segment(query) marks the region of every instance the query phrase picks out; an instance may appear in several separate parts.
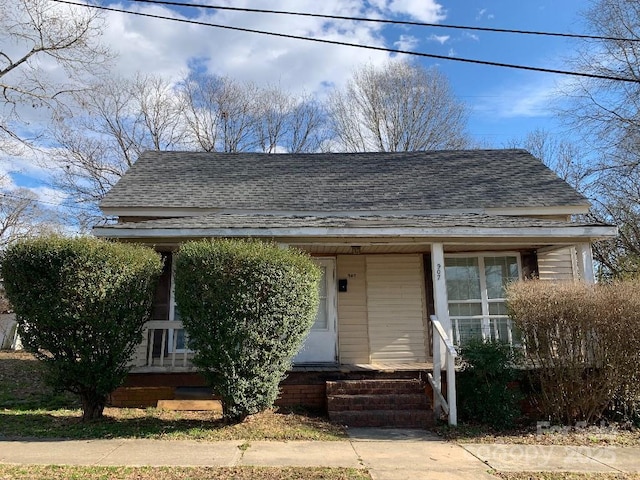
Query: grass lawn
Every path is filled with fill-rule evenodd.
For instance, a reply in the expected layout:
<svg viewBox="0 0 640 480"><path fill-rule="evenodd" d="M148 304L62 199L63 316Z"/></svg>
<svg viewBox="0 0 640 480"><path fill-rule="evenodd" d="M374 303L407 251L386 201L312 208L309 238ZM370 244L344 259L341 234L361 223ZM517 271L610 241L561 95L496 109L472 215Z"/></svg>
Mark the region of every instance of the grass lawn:
<svg viewBox="0 0 640 480"><path fill-rule="evenodd" d="M282 468L248 467L221 468L205 467L93 467L77 466L39 466L33 465L21 466L0 464L0 480L106 480L110 479L133 480L197 480L247 480L251 479L276 480L371 480L370 476L365 470L337 468Z"/></svg>
<svg viewBox="0 0 640 480"><path fill-rule="evenodd" d="M0 351L0 438L17 438L24 437L80 439L103 438L138 438L202 440L206 441L227 440L341 440L347 437L342 427L332 424L324 417L316 415L270 411L248 417L244 422L233 425L227 424L210 412L176 412L153 409L133 409L105 408L105 419L99 421L83 423L77 401L73 396L54 392L43 383L41 367L31 355L21 352Z"/></svg>
<svg viewBox="0 0 640 480"><path fill-rule="evenodd" d="M539 434L534 426L525 426L512 431L504 431L496 432L486 426L476 425L460 425L454 429L447 426L436 427L436 433L446 439L460 443L484 443L546 445L599 446L640 446L640 428L615 425L604 427L593 426L579 429L559 429Z"/></svg>

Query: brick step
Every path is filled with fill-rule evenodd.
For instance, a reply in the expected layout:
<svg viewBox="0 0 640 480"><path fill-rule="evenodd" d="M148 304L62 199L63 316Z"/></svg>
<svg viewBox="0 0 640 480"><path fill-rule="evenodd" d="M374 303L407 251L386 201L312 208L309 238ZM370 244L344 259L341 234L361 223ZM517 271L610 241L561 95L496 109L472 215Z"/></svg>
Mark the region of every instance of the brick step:
<svg viewBox="0 0 640 480"><path fill-rule="evenodd" d="M328 396L339 395L373 395L378 394L382 395L389 394L413 394L424 393L424 383L416 379L395 379L391 380L357 380L327 381L326 386Z"/></svg>
<svg viewBox="0 0 640 480"><path fill-rule="evenodd" d="M329 412L329 420L351 427L385 427L408 428L428 428L434 424L433 412L426 410L371 410L367 411L351 411Z"/></svg>
<svg viewBox="0 0 640 480"><path fill-rule="evenodd" d="M346 411L379 410L426 410L430 408L430 401L423 391L417 394L384 394L380 395L376 394L360 395L332 395L327 397L327 404L329 412Z"/></svg>

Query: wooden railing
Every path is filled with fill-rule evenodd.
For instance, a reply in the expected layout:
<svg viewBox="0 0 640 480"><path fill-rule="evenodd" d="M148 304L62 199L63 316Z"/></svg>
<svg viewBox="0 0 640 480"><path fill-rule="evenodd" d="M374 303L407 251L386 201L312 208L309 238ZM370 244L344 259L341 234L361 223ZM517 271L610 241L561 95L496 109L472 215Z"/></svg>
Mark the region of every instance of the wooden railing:
<svg viewBox="0 0 640 480"><path fill-rule="evenodd" d="M432 387L434 394L434 410L438 415L441 409L448 417L448 425L457 426L457 408L455 374L455 360L457 353L454 345L436 316L432 314L431 319L433 326L433 374L428 374L427 378ZM444 366L446 370L447 382L447 397L446 400L442 392L442 386L441 375L443 358L444 356Z"/></svg>
<svg viewBox="0 0 640 480"><path fill-rule="evenodd" d="M183 371L192 369L192 362L191 364L192 353L186 344L187 338L183 336L180 345L178 340L179 336L178 332L182 331L184 335L182 323L178 321L149 321L145 326L145 336L140 350L138 354L133 371L150 371L154 370L169 371Z"/></svg>

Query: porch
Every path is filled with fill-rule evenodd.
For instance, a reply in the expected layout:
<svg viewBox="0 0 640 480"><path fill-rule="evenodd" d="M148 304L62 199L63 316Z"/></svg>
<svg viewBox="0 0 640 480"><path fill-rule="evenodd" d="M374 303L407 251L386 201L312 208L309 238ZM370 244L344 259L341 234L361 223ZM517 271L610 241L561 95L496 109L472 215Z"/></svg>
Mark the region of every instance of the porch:
<svg viewBox="0 0 640 480"><path fill-rule="evenodd" d="M139 346L134 359L135 363L130 372L135 374L150 373L187 373L197 371L192 363L193 353L185 347L185 340L183 326L181 321L149 321L145 326L143 333L143 340ZM383 362L379 361L368 363L294 363L290 372L299 373L314 373L331 372L338 373L379 372L387 373L402 372L432 372L434 365L430 356L426 362L401 362L395 361Z"/></svg>
<svg viewBox="0 0 640 480"><path fill-rule="evenodd" d="M294 364L281 385L278 406L306 406L326 411L333 420L352 426L399 426L424 428L442 413L447 415L450 423L456 425L455 386L455 351L438 320L433 316L434 338L442 339L434 345L437 353L443 348L447 371L447 401L442 390L440 354L435 358L435 362L396 362L313 364ZM159 400L181 399L185 389L200 389L203 400L215 398L192 363L193 353L188 350L188 340L182 331L182 321L150 321L145 328L146 351L141 358L146 359L146 364L133 367L126 384L111 395L112 405L135 407L156 406Z"/></svg>

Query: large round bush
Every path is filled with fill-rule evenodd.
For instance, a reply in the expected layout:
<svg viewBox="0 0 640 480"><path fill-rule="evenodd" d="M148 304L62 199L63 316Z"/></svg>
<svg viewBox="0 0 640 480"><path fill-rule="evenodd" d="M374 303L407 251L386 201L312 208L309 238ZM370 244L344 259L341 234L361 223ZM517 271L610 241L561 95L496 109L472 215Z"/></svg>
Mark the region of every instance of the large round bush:
<svg viewBox="0 0 640 480"><path fill-rule="evenodd" d="M101 417L109 393L120 385L128 372L129 360L136 346L140 343L143 326L149 317L156 281L162 271L161 257L150 249L135 245L114 243L88 237L72 238L49 236L16 242L5 252L1 267L7 295L17 315L18 329L23 345L45 364L49 384L81 396L84 420Z"/></svg>
<svg viewBox="0 0 640 480"><path fill-rule="evenodd" d="M307 255L295 250L283 249L274 244L255 241L225 240L203 241L184 244L176 258L176 298L191 349L195 352L194 362L222 400L225 418L239 420L270 407L277 398L279 382L283 379L313 322L318 305L318 285L320 270Z"/></svg>

